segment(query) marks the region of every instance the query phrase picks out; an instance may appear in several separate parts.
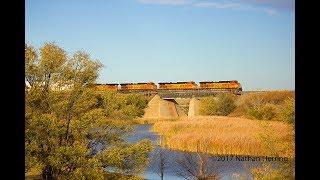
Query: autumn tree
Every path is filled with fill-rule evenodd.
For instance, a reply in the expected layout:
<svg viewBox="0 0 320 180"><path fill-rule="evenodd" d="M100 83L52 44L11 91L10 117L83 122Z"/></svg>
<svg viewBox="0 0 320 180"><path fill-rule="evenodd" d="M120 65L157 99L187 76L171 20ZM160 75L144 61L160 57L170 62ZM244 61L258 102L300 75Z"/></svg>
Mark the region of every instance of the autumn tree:
<svg viewBox="0 0 320 180"><path fill-rule="evenodd" d="M89 55L85 52L79 51L69 57L65 51L54 43L45 43L39 50L29 45L25 45L25 79L29 86L25 92L25 121L26 127L25 132L26 164L25 172L28 173L35 169L39 171L43 179L104 179L106 174L105 167L112 167L120 170L118 171L130 175L140 173L144 168L148 159L148 152L152 149L150 141L144 140L135 144L128 144L123 140L123 136L131 129L122 124L116 123L106 118L106 109L100 104L96 93L87 86L95 82L102 66L100 62L91 59ZM92 142L103 142L106 146L103 150L96 153L92 153Z"/></svg>

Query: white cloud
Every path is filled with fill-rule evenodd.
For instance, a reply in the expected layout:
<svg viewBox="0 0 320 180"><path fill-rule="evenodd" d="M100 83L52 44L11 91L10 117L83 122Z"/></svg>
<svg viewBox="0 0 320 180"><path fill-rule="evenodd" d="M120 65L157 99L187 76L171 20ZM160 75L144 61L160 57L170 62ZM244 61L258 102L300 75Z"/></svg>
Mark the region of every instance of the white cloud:
<svg viewBox="0 0 320 180"><path fill-rule="evenodd" d="M295 6L294 5L295 0L231 0L227 1L209 0L158 0L137 0L138 2L146 4L152 4L173 5L188 5L200 8L206 8L227 9L233 9L249 11L254 11L266 13L271 16L277 15L280 7L284 7L289 9Z"/></svg>
<svg viewBox="0 0 320 180"><path fill-rule="evenodd" d="M180 5L187 4L191 2L190 0L137 0L141 3L150 4L160 4L175 5Z"/></svg>
<svg viewBox="0 0 320 180"><path fill-rule="evenodd" d="M295 7L295 0L239 0L245 3L247 3L257 5L265 6L273 8L282 9L289 9L293 10Z"/></svg>
<svg viewBox="0 0 320 180"><path fill-rule="evenodd" d="M207 2L198 2L200 3L196 3L193 5L197 7L212 8L218 8L222 9L227 8L237 8L241 7L241 4L237 3L223 3Z"/></svg>
<svg viewBox="0 0 320 180"><path fill-rule="evenodd" d="M201 8L208 8L227 9L233 9L249 11L254 11L267 13L268 15L273 16L277 14L277 11L273 8L267 8L259 6L254 6L251 4L245 3L227 2L222 2L218 3L214 2L197 2L199 3L194 3L193 6Z"/></svg>
<svg viewBox="0 0 320 180"><path fill-rule="evenodd" d="M275 9L265 9L265 11L268 15L272 16L277 15L277 13Z"/></svg>

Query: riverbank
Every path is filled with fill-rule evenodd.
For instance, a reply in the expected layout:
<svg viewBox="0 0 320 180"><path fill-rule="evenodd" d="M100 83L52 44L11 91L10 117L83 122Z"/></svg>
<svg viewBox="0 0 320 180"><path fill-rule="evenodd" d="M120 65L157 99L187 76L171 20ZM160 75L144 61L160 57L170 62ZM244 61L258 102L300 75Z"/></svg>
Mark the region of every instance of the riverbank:
<svg viewBox="0 0 320 180"><path fill-rule="evenodd" d="M198 151L218 155L238 155L282 157L294 158L294 129L292 125L286 123L275 121L253 120L242 118L219 116L200 116L196 117L186 117L173 121L159 121L154 123L152 130L153 131L163 136L162 142L162 146L172 149L193 152Z"/></svg>
<svg viewBox="0 0 320 180"><path fill-rule="evenodd" d="M164 179L172 179L181 180L186 179L180 175L190 171L195 175L199 172L194 170L199 169L200 163L199 154L195 153L177 150L174 150L156 145L159 143L159 135L151 131L153 125L149 124L141 124L135 126L134 134L125 141L132 143L136 142L142 139L148 139L152 141L156 148L149 155L149 163L147 169L143 172L142 177L146 179L160 179L160 164L163 163L165 164L164 169ZM255 158L253 157L246 157L236 156L232 158L230 156L227 160L225 156L212 156L208 154L202 154L201 158L207 162L204 165L207 170L205 175L215 174L219 176L221 180L233 179L240 175L247 178L245 179L254 179L251 173L251 169L261 167L261 164L265 161L262 157L260 160L252 161L246 159ZM187 166L193 169L184 169L187 162L192 163ZM188 178L190 179L195 178L189 173ZM273 163L277 163L281 161L273 161Z"/></svg>

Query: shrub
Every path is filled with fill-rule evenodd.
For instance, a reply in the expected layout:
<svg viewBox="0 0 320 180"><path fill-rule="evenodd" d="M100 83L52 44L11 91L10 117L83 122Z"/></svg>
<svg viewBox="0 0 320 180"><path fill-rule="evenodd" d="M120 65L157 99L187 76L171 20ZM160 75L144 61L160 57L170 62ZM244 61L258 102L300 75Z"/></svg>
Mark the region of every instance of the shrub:
<svg viewBox="0 0 320 180"><path fill-rule="evenodd" d="M230 114L233 116L239 116L251 118L255 119L268 120L277 120L281 119L285 121L290 122L292 118L292 112L294 115L294 105L290 104L289 99L294 99L294 92L290 91L270 91L268 92L254 92L241 95L236 101L236 106L235 111Z"/></svg>
<svg viewBox="0 0 320 180"><path fill-rule="evenodd" d="M287 98L281 106L280 109L280 116L283 121L290 123L295 123L295 99L293 98Z"/></svg>
<svg viewBox="0 0 320 180"><path fill-rule="evenodd" d="M277 115L277 109L276 105L268 103L255 108L250 108L247 110L247 114L252 118L262 120L269 120L274 119Z"/></svg>
<svg viewBox="0 0 320 180"><path fill-rule="evenodd" d="M229 114L233 111L236 106L235 105L235 95L229 94L223 93L225 94L218 94L216 97L212 96L206 97L201 99L200 102L200 113L204 115L221 115L225 116Z"/></svg>
<svg viewBox="0 0 320 180"><path fill-rule="evenodd" d="M294 97L294 93L290 91L271 91L267 92L257 92L249 93L241 95L237 102L239 106L240 105L245 105L249 107L251 107L260 106L260 105L269 103L272 104L280 104L284 102L287 98L291 97L293 98Z"/></svg>
<svg viewBox="0 0 320 180"><path fill-rule="evenodd" d="M217 102L214 96L210 96L208 97L202 98L200 101L200 113L204 115L213 115L217 114L217 108L218 110L217 106L218 108Z"/></svg>
<svg viewBox="0 0 320 180"><path fill-rule="evenodd" d="M221 115L227 115L231 113L235 108L236 107L235 104L235 95L229 94L220 94L216 97L218 97L218 101L219 103L220 109L219 111Z"/></svg>

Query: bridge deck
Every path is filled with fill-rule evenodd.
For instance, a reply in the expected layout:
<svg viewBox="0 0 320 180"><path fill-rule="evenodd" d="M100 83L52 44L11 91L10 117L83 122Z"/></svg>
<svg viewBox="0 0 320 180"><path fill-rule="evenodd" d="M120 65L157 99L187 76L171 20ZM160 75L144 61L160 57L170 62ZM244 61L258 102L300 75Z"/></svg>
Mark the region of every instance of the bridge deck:
<svg viewBox="0 0 320 180"><path fill-rule="evenodd" d="M151 91L135 90L125 91L121 91L119 92L126 93L137 93L149 96L153 96L156 94L157 94L162 98L184 98L201 97L213 95L215 95L218 93L224 93L229 92L227 93L232 93L239 94L233 90L227 89L203 89L185 90L163 90L157 89L159 90Z"/></svg>

